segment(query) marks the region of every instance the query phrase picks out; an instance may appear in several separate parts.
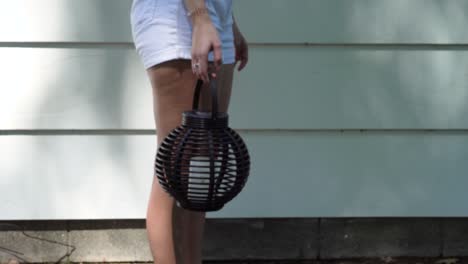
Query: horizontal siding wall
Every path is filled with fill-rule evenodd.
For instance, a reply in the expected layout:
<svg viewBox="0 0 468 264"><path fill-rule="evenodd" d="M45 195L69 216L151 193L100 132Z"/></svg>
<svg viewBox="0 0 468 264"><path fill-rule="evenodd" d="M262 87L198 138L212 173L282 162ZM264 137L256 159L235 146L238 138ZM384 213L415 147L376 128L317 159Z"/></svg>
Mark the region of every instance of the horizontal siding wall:
<svg viewBox="0 0 468 264"><path fill-rule="evenodd" d="M240 129L408 129L468 129L468 96L467 81L468 51L452 50L413 50L395 49L379 50L364 48L318 48L299 46L272 47L254 46L251 50L249 69L236 75L231 107L232 125ZM8 117L0 119L0 129L153 129L151 90L144 70L134 50L130 48L102 48L0 48L0 68L9 90L5 102L0 105L0 112ZM28 61L28 78L24 78L24 64L17 61Z"/></svg>
<svg viewBox="0 0 468 264"><path fill-rule="evenodd" d="M410 134L346 132L342 133L316 132L241 132L252 153L253 166L251 176L243 192L220 212L210 213L210 217L279 217L396 216L463 215L468 209L466 201L466 179L468 149L465 145L466 136L454 134L449 136ZM144 215L151 182L152 164L156 144L154 136L80 136L67 135L63 136L16 136L0 137L0 143L10 151L0 150L5 164L2 169L7 186L2 185L2 214L3 218L64 219L77 219L90 217L115 218L140 218Z"/></svg>
<svg viewBox="0 0 468 264"><path fill-rule="evenodd" d="M466 193L468 144L468 94L466 69L468 65L468 0L452 1L422 0L296 0L235 0L235 13L240 27L250 44L250 62L245 71L236 74L230 109L231 125L245 137L252 155L252 173L245 190L221 211L208 214L211 217L430 216L467 216ZM60 219L143 218L152 177L152 162L156 148L150 87L146 75L132 44L129 17L131 0L46 0L39 3L32 0L18 0L0 3L0 65L2 85L0 89L0 219Z"/></svg>
<svg viewBox="0 0 468 264"><path fill-rule="evenodd" d="M468 42L468 33L465 29L468 4L466 0L449 1L429 0L312 0L296 0L292 3L284 0L235 0L234 9L237 20L250 42L255 43L360 43L364 44L379 43L462 44ZM131 0L44 0L40 2L32 0L16 0L9 3L5 2L1 3L0 16L2 34L0 38L1 42L67 42L128 43L132 41L128 20ZM9 26L14 22L16 27Z"/></svg>

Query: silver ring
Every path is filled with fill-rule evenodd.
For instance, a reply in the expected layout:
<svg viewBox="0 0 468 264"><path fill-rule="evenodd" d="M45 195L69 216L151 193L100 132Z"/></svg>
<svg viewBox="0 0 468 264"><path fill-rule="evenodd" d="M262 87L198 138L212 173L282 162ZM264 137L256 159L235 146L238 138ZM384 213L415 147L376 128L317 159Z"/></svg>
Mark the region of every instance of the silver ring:
<svg viewBox="0 0 468 264"><path fill-rule="evenodd" d="M196 63L195 64L194 62L193 67L198 69L200 67L200 63L198 62Z"/></svg>

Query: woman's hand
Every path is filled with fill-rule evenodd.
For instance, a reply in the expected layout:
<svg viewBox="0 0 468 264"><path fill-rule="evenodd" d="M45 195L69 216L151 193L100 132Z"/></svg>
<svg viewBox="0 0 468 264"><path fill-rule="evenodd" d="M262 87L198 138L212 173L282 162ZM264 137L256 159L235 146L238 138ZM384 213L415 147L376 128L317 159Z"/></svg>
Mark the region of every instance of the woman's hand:
<svg viewBox="0 0 468 264"><path fill-rule="evenodd" d="M240 63L238 67L238 71L241 71L246 65L248 61L248 46L247 42L242 34L238 28L236 23L234 21L233 28L234 38L235 52L235 56L236 64L239 60L241 62Z"/></svg>
<svg viewBox="0 0 468 264"><path fill-rule="evenodd" d="M203 14L193 19L192 23L193 27L192 38L192 70L195 75L205 83L209 82L208 71L212 72L212 77L216 79L216 73L219 69L222 62L222 51L221 42L219 38L218 33L211 20L208 14ZM208 65L208 54L212 49L214 57L214 69Z"/></svg>

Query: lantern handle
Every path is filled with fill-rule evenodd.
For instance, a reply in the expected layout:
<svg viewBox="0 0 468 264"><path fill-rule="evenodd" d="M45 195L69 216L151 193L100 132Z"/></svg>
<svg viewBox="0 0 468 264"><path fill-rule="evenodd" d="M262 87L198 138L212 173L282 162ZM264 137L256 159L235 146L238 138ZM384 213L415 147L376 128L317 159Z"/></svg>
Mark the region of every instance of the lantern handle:
<svg viewBox="0 0 468 264"><path fill-rule="evenodd" d="M212 114L212 119L216 119L217 117L218 109L218 105L217 88L214 80L210 79L211 96L212 102L212 106L211 110ZM203 80L199 79L198 78L196 85L193 100L192 109L198 111L199 101L200 95L200 91L203 85Z"/></svg>

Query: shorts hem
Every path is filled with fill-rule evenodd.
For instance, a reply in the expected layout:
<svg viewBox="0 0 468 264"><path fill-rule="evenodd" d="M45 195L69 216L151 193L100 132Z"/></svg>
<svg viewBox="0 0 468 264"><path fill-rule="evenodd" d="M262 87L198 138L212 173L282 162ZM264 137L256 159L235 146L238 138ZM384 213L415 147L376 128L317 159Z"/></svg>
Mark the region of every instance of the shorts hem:
<svg viewBox="0 0 468 264"><path fill-rule="evenodd" d="M145 69L149 69L149 68L161 63L175 59L186 59L190 60L191 58L191 48L189 47L187 48L169 48L162 51L151 54L148 55L146 59L144 59L144 65Z"/></svg>
<svg viewBox="0 0 468 264"><path fill-rule="evenodd" d="M191 60L191 47L172 47L167 49L148 55L146 59L144 59L144 69L148 69L164 62L176 59L184 59ZM231 64L235 63L235 59L232 50L222 50L223 58L222 64ZM209 56L209 61L213 61L212 56Z"/></svg>

